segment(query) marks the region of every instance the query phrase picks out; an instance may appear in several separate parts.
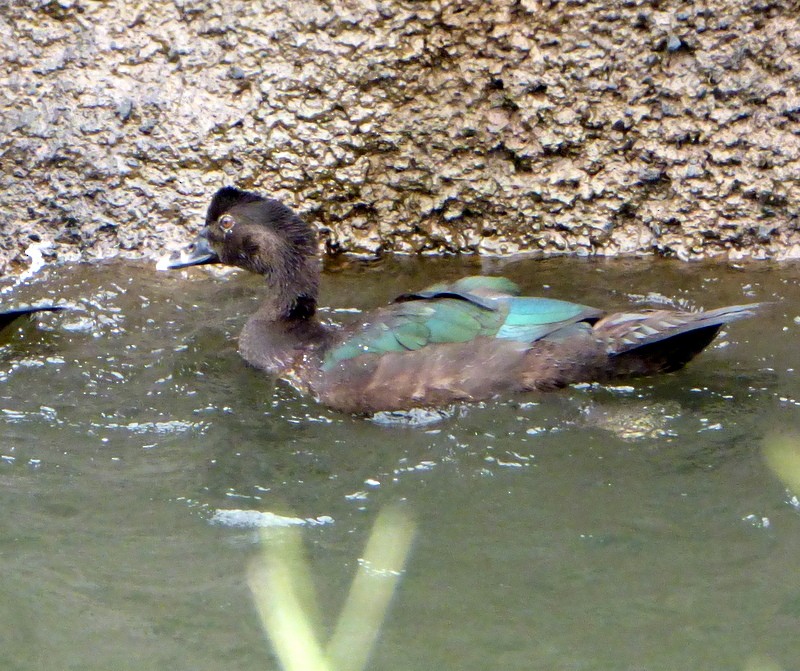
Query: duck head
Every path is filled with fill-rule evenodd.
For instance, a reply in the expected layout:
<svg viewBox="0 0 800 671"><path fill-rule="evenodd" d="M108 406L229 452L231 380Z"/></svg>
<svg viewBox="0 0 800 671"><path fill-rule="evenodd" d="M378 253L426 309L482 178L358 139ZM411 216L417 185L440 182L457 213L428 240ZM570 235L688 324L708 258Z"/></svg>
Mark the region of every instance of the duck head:
<svg viewBox="0 0 800 671"><path fill-rule="evenodd" d="M224 187L215 194L208 208L204 226L190 247L160 259L158 269L173 269L211 263L219 263L238 267L264 276L272 291L272 296L282 311L290 312L300 305L315 305L318 291L319 277L315 231L289 208L278 201L265 198L258 194L231 187Z"/></svg>

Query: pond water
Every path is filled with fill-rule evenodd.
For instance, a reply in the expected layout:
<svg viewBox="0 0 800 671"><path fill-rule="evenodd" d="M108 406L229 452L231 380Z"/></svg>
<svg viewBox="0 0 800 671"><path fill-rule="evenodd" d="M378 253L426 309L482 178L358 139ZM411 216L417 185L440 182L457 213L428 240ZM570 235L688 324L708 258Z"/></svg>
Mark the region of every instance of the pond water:
<svg viewBox="0 0 800 671"><path fill-rule="evenodd" d="M0 644L4 669L259 670L280 668L259 623L246 582L246 566L259 547L251 516L226 511L256 511L312 520L302 529L327 633L333 627L376 515L385 504L402 501L418 525L412 552L369 668L389 670L722 669L797 668L800 659L800 506L764 462L763 442L772 432L800 434L800 265L683 264L666 261L395 259L375 265L331 266L324 275L321 303L330 319L346 321L350 310L380 306L398 292L476 272L505 274L521 284L526 293L575 300L604 308L645 306L647 299L695 307L773 300L759 318L735 323L682 372L616 386L586 386L454 409L432 424L390 416L373 420L340 415L245 366L236 353L234 338L262 291L261 279L239 272L221 274L200 268L159 274L148 264L117 263L46 268L31 280L0 295L4 305L58 299L76 308L23 323L0 340Z"/></svg>

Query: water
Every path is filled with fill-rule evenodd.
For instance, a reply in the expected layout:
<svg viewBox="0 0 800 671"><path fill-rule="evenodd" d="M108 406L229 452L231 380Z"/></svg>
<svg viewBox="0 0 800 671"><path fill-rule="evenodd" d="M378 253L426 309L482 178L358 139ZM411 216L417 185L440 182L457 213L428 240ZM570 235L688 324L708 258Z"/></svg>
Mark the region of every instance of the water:
<svg viewBox="0 0 800 671"><path fill-rule="evenodd" d="M4 669L278 669L264 638L245 581L245 568L257 549L257 538L254 511L311 521L303 529L327 632L331 631L378 509L402 500L418 522L418 535L370 668L391 670L472 669L741 669L758 656L789 670L800 661L800 511L762 459L762 441L770 431L800 432L800 266L687 265L662 261L515 260L503 261L455 260L390 260L378 265L331 267L324 276L321 302L331 319L346 320L350 310L379 306L400 291L474 272L502 272L519 282L527 292L607 307L630 307L650 299L706 308L759 300L776 302L760 318L735 324L683 372L612 387L589 386L454 409L439 417L357 419L335 413L244 366L235 350L235 335L258 301L262 281L243 273L211 274L203 269L156 274L150 265L122 264L49 268L1 297L11 303L60 300L76 305L72 313L45 314L0 341L0 643Z"/></svg>

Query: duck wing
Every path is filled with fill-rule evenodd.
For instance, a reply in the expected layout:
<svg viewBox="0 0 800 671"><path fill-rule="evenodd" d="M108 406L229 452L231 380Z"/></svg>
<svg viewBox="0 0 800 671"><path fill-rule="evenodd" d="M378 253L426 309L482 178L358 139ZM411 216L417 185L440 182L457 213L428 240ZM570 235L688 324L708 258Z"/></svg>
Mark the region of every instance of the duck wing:
<svg viewBox="0 0 800 671"><path fill-rule="evenodd" d="M603 312L583 305L546 298L520 297L518 287L507 278L477 276L465 278L449 284L439 283L418 292L403 294L390 305L371 313L367 321L345 332L341 340L329 349L323 361L323 370L329 370L341 362L366 354L380 355L392 352L407 352L438 344L465 343L481 337L529 344L572 324L583 321L593 323L603 316Z"/></svg>

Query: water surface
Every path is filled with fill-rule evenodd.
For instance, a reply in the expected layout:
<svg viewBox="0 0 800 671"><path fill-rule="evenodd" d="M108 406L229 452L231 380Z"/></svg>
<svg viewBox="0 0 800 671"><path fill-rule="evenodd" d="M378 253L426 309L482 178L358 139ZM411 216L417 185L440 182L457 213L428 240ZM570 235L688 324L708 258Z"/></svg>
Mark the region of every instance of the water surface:
<svg viewBox="0 0 800 671"><path fill-rule="evenodd" d="M5 303L59 300L76 306L70 313L45 314L0 339L0 641L5 669L277 669L245 585L245 566L256 550L257 534L235 510L273 513L310 520L304 531L326 625L332 628L376 513L386 503L403 501L418 521L418 538L370 668L389 670L472 669L737 669L756 655L796 669L800 654L800 506L763 462L762 441L769 432L800 432L800 266L683 264L665 261L517 260L393 260L327 270L321 300L326 318L342 321L403 291L476 271L507 274L532 293L610 308L671 304L694 308L755 301L775 302L760 318L732 324L707 351L680 373L608 387L586 386L455 409L438 422L417 425L396 417L368 420L340 415L245 366L236 353L235 337L262 291L261 279L238 272L220 274L201 269L156 274L151 266L126 263L49 268L0 296Z"/></svg>

